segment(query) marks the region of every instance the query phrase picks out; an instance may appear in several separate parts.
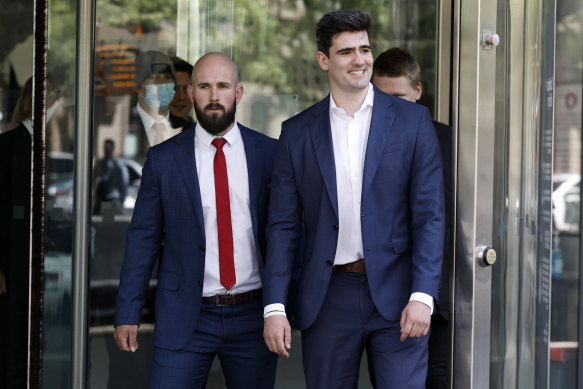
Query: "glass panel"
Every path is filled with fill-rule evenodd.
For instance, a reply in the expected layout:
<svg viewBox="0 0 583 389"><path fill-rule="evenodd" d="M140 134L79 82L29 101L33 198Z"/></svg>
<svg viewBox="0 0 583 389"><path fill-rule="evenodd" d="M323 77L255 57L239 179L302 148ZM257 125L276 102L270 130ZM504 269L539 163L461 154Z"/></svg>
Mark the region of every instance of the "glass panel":
<svg viewBox="0 0 583 389"><path fill-rule="evenodd" d="M275 138L279 136L281 122L326 96L329 91L327 76L316 64L315 24L324 13L332 9L361 7L372 14L374 22L372 38L373 52L378 54L392 46L399 45L411 51L423 70L423 101L433 110L436 106L437 0L419 0L406 2L381 0L367 1L316 2L227 0L125 1L97 0L96 57L94 144L94 212L92 218L93 240L90 274L90 380L91 387L146 387L151 357L154 314L153 298L156 284L155 271L150 284L148 298L142 313L139 337L139 353L126 354L119 351L112 337L116 295L127 233L141 176L141 170L149 144L137 108L136 90L140 81L136 69L139 55L149 50L158 50L172 57L177 56L191 63L208 51L219 51L230 55L238 65L245 94L237 109L238 121ZM294 332L294 351L290 360L280 359L276 386L295 388L303 386L299 334ZM207 387L224 387L222 375L216 362L211 369ZM370 387L364 358L360 387ZM113 184L112 175L127 176L118 184Z"/></svg>
<svg viewBox="0 0 583 389"><path fill-rule="evenodd" d="M517 3L499 2L498 28L504 40L498 49L497 86L496 170L494 191L495 199L494 247L498 250L499 258L492 271L492 323L490 388L545 388L548 377L547 349L549 336L550 220L551 155L553 72L553 54L554 2L542 0L526 1ZM512 52L524 52L523 56L511 56Z"/></svg>
<svg viewBox="0 0 583 389"><path fill-rule="evenodd" d="M0 41L0 121L0 319L0 388L21 388L26 387L27 378L29 305L30 221L32 137L32 87L33 53L33 1L25 0L14 6L3 6L0 15L0 35L6 37Z"/></svg>
<svg viewBox="0 0 583 389"><path fill-rule="evenodd" d="M569 1L526 0L518 3L499 2L499 33L507 38L498 50L497 95L496 163L494 244L500 257L493 269L492 295L491 388L545 388L549 387L576 388L579 293L579 199L580 189L581 103L568 108L567 104L581 98L582 55L581 38L581 3ZM521 58L510 56L515 50L525 54ZM555 25L555 3L558 16Z"/></svg>
<svg viewBox="0 0 583 389"><path fill-rule="evenodd" d="M43 387L70 387L71 342L71 296L72 274L73 200L74 133L75 95L76 2L68 0L50 0L48 7L47 97L46 148L45 207L46 238L45 257L45 277L43 339Z"/></svg>
<svg viewBox="0 0 583 389"><path fill-rule="evenodd" d="M580 304L580 277L579 273L581 253L580 229L581 155L583 68L583 2L575 0L557 0L556 51L556 76L554 138L553 192L552 196L553 214L551 317L550 334L550 387L573 388L577 387L577 375L579 339L578 331Z"/></svg>

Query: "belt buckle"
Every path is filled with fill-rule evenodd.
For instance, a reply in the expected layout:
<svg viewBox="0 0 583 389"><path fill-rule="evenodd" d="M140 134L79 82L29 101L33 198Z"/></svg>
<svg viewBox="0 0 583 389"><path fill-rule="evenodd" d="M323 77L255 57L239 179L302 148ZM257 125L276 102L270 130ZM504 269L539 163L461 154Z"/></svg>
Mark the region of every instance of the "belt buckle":
<svg viewBox="0 0 583 389"><path fill-rule="evenodd" d="M233 295L217 295L219 294L215 295L215 305L219 307L224 307L234 305L234 299ZM231 298L231 304L224 304L220 303L220 299L221 297L224 298Z"/></svg>

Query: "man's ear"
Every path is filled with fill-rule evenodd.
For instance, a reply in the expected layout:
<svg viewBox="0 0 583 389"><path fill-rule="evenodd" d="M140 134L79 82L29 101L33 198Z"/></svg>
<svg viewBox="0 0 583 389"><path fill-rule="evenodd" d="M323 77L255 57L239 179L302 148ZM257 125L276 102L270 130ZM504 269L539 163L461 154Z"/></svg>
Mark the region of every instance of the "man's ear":
<svg viewBox="0 0 583 389"><path fill-rule="evenodd" d="M415 101L417 101L421 98L422 94L422 85L420 81L415 89Z"/></svg>
<svg viewBox="0 0 583 389"><path fill-rule="evenodd" d="M236 104L240 104L239 103L242 98L244 92L244 88L243 85L238 84L236 88Z"/></svg>
<svg viewBox="0 0 583 389"><path fill-rule="evenodd" d="M187 93L189 97L190 101L190 102L194 104L194 90L193 86L189 83L188 85L187 83Z"/></svg>
<svg viewBox="0 0 583 389"><path fill-rule="evenodd" d="M329 68L328 63L328 56L326 56L323 52L319 51L317 53L317 60L320 66L324 71L328 71Z"/></svg>

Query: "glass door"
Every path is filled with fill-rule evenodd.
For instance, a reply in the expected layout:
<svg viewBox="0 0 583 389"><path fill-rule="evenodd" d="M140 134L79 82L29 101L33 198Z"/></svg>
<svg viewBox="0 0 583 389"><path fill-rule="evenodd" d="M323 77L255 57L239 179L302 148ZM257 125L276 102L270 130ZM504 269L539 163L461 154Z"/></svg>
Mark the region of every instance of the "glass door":
<svg viewBox="0 0 583 389"><path fill-rule="evenodd" d="M454 118L457 122L458 136L456 265L455 269L454 388L538 388L557 387L551 379L549 366L554 354L551 341L551 257L552 235L551 196L553 185L554 45L555 2L546 0L500 1L495 5L463 0L457 3L458 35L459 61L453 61L459 68L459 78L454 90ZM488 39L495 30L500 41L497 47L489 44ZM487 265L495 259L493 266Z"/></svg>
<svg viewBox="0 0 583 389"><path fill-rule="evenodd" d="M361 8L372 15L374 26L371 40L374 57L391 47L398 46L409 50L423 69L423 103L436 115L443 107L438 98L438 84L443 84L440 98L449 91L449 48L440 53L440 20L450 14L449 1L419 0L404 2L390 0L325 2L220 0L216 1L126 1L96 0L94 125L93 130L93 156L94 166L92 215L91 219L92 245L90 260L89 353L89 383L91 387L147 387L152 348L156 275L152 277L149 297L143 310L139 336L139 352L130 354L119 352L113 338L113 324L119 275L124 255L126 234L132 215L148 144L137 107L136 89L141 81L136 71L142 53L153 49L165 53L176 65L181 59L192 65L202 54L211 51L219 51L231 56L237 64L245 93L237 109L237 120L243 124L275 138L279 136L281 122L325 97L329 91L327 76L316 63L315 24L324 13L337 8ZM299 333L294 333L294 352L289 360L280 359L276 384L280 388L300 388L304 386ZM126 173L123 189L108 184L103 172L108 160ZM216 362L211 369L207 384L208 389L224 387L224 380ZM371 387L365 358L359 388ZM188 108L184 113L185 120L193 120L192 113ZM437 63L440 57L446 66Z"/></svg>

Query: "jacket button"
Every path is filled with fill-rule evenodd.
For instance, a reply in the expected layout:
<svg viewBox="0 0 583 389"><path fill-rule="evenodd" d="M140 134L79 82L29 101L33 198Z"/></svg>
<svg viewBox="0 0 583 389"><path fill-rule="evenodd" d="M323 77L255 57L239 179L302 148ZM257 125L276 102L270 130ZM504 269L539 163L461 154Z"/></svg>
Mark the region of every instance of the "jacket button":
<svg viewBox="0 0 583 389"><path fill-rule="evenodd" d="M198 284L201 288L203 286L203 282L202 281L198 281Z"/></svg>
<svg viewBox="0 0 583 389"><path fill-rule="evenodd" d="M338 225L334 225L333 228L335 231L339 231L339 226Z"/></svg>
<svg viewBox="0 0 583 389"><path fill-rule="evenodd" d="M326 263L328 266L333 266L333 261L329 260L327 260Z"/></svg>
<svg viewBox="0 0 583 389"><path fill-rule="evenodd" d="M204 244L201 244L199 247L201 251L205 251L206 248Z"/></svg>

